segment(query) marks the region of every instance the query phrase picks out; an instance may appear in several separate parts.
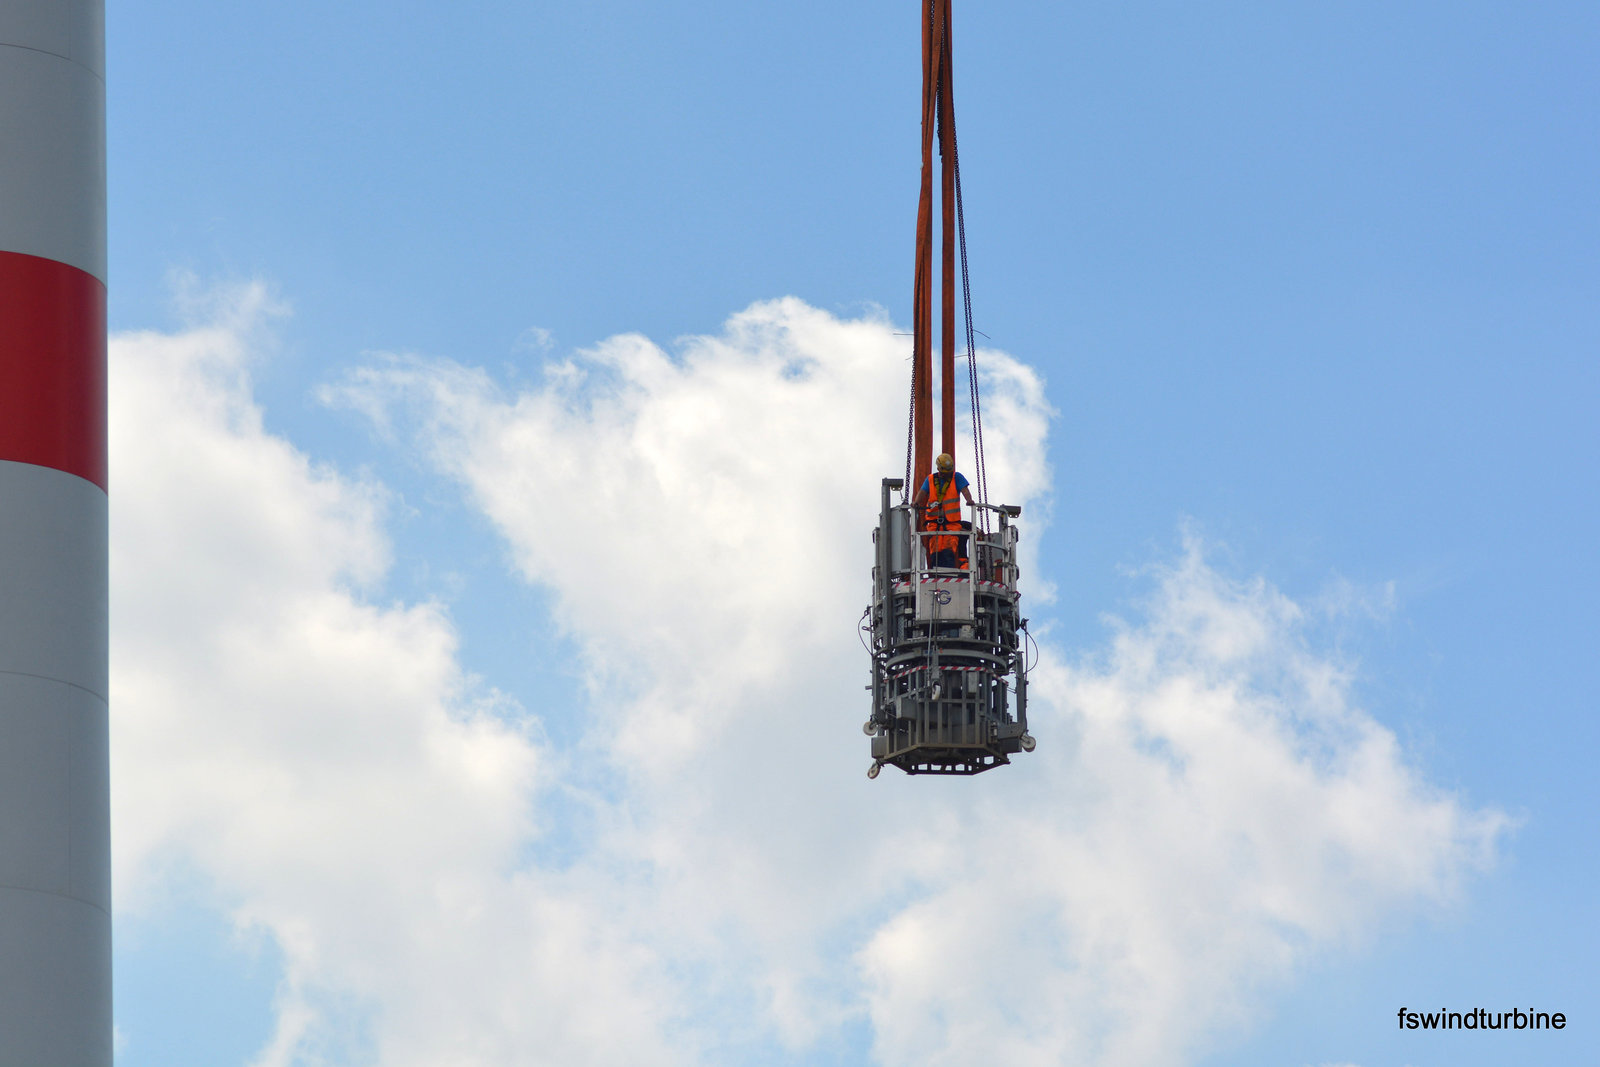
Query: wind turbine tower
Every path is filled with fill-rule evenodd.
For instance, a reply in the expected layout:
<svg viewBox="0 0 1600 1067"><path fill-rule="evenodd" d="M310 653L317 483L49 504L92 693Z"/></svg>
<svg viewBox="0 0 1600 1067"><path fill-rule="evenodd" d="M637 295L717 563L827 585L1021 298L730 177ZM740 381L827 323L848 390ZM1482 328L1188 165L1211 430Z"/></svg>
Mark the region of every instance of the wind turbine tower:
<svg viewBox="0 0 1600 1067"><path fill-rule="evenodd" d="M0 1067L109 1067L112 1061L108 724L105 108L103 0L0 0Z"/></svg>

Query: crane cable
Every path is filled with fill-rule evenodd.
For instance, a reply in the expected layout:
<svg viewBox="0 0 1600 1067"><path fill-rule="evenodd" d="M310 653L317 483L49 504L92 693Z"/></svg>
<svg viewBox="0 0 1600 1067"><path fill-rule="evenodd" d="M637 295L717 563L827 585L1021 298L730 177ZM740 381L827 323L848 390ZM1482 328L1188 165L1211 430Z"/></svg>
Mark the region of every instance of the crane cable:
<svg viewBox="0 0 1600 1067"><path fill-rule="evenodd" d="M948 102L951 155L961 275L970 405L977 499L986 506L989 499L971 297L970 274L965 228L957 133L953 100ZM912 484L916 401L919 367L913 358L913 370L908 404L907 441L901 503L908 503L914 490ZM979 508L979 529L988 533L988 510ZM948 50L949 40L946 35L943 46Z"/></svg>
<svg viewBox="0 0 1600 1067"><path fill-rule="evenodd" d="M970 286L970 275L965 230L963 201L953 102L950 108L952 163L954 178L959 255L961 267L964 319L966 339L975 469L979 502L988 505L988 491L975 342ZM987 533L987 511L980 510L981 528Z"/></svg>
<svg viewBox="0 0 1600 1067"><path fill-rule="evenodd" d="M989 500L979 386L971 295L970 274L965 228L964 210L955 109L953 99L946 103L950 125L950 141L961 277L974 460L978 502L987 506ZM984 533L988 533L988 513L985 507L977 510L978 526ZM948 51L950 38L945 37L946 63L951 61Z"/></svg>

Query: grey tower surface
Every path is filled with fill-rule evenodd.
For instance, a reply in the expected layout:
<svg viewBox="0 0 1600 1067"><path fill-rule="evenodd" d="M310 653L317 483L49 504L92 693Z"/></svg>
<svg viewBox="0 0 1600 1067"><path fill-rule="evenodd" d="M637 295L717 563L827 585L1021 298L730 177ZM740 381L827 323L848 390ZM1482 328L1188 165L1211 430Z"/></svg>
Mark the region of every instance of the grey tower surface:
<svg viewBox="0 0 1600 1067"><path fill-rule="evenodd" d="M0 0L0 1067L110 1067L112 1055L108 729L107 534L105 387L105 104L102 0Z"/></svg>

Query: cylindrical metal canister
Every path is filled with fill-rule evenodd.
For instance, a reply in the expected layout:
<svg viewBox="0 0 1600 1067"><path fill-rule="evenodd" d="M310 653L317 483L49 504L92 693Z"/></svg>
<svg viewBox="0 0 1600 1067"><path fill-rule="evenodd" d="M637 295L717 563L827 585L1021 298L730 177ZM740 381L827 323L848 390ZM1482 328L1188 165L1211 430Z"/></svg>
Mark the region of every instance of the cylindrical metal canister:
<svg viewBox="0 0 1600 1067"><path fill-rule="evenodd" d="M105 160L103 0L5 0L0 5L0 1065L109 1066L112 1060L108 731Z"/></svg>
<svg viewBox="0 0 1600 1067"><path fill-rule="evenodd" d="M912 564L910 518L908 511L904 509L897 509L889 512L889 533L888 550L889 570L893 573L901 573L911 570Z"/></svg>

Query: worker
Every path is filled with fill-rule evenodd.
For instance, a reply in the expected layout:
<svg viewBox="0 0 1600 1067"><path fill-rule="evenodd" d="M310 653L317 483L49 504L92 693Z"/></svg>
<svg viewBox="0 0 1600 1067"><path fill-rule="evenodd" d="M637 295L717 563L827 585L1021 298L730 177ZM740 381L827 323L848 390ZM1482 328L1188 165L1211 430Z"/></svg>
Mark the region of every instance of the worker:
<svg viewBox="0 0 1600 1067"><path fill-rule="evenodd" d="M936 471L921 483L914 500L915 506L923 510L923 529L940 531L970 529L970 525L961 521L958 495L964 498L969 506L975 506L967 479L954 470L954 459L949 453L940 453L935 461ZM929 566L968 569L967 537L956 534L925 538Z"/></svg>

